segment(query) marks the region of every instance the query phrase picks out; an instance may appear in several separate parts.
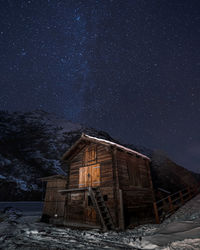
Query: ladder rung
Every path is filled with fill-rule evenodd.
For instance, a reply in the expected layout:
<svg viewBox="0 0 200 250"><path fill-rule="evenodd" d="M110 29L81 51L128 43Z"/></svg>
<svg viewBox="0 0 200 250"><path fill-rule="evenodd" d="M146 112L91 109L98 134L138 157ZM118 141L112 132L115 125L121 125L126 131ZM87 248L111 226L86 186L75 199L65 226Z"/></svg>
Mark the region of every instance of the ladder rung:
<svg viewBox="0 0 200 250"><path fill-rule="evenodd" d="M99 201L97 200L98 203L102 203L103 205L104 202L100 200Z"/></svg>

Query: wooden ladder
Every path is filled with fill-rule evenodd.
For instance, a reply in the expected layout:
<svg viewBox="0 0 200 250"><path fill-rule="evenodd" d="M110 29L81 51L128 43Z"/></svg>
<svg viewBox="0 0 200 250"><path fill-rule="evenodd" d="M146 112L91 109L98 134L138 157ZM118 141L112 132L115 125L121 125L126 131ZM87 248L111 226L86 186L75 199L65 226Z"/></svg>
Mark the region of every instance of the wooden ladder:
<svg viewBox="0 0 200 250"><path fill-rule="evenodd" d="M103 230L104 232L110 230L114 230L115 228L112 218L106 205L100 190L97 186L96 188L89 187L88 189L91 199L96 210L99 215L102 224Z"/></svg>

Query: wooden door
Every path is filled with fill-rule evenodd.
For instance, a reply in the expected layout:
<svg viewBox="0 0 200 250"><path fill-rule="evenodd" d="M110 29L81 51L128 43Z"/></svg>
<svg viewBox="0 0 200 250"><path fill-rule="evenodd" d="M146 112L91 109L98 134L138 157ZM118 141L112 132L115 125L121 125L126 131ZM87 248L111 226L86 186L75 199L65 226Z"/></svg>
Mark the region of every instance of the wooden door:
<svg viewBox="0 0 200 250"><path fill-rule="evenodd" d="M94 164L92 165L80 168L79 171L79 187L92 187L99 186L100 184L100 164ZM97 218L96 211L89 195L86 195L85 199L86 199L85 215L86 221L87 222L92 224L96 222L96 216Z"/></svg>
<svg viewBox="0 0 200 250"><path fill-rule="evenodd" d="M96 211L94 207L90 206L87 206L85 212L86 210L86 221L91 223L95 223L96 221Z"/></svg>
<svg viewBox="0 0 200 250"><path fill-rule="evenodd" d="M79 170L79 187L87 187L91 186L92 187L99 186L100 184L100 164L96 164L89 166L85 167L81 167Z"/></svg>
<svg viewBox="0 0 200 250"><path fill-rule="evenodd" d="M86 187L86 167L81 167L79 170L79 188L84 187Z"/></svg>
<svg viewBox="0 0 200 250"><path fill-rule="evenodd" d="M79 170L79 185L80 189L82 187L87 187L91 186L91 177L90 168L88 167L81 167Z"/></svg>
<svg viewBox="0 0 200 250"><path fill-rule="evenodd" d="M89 193L86 193L86 201L85 214L86 222L92 223L92 224L96 222L96 210L93 204L90 196Z"/></svg>
<svg viewBox="0 0 200 250"><path fill-rule="evenodd" d="M100 186L100 164L95 164L90 166L91 180L91 185L92 187L99 186Z"/></svg>

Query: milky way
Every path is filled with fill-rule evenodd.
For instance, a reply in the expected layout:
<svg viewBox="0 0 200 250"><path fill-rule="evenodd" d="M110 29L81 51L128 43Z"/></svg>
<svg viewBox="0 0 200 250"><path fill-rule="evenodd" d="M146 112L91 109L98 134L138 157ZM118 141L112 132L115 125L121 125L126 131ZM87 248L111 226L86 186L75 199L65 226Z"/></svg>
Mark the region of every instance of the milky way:
<svg viewBox="0 0 200 250"><path fill-rule="evenodd" d="M200 113L200 2L195 0L165 0L161 1L125 0L82 0L20 1L10 0L0 2L0 109L25 111L40 109L56 113L68 119L107 131L123 142L142 145L152 148L157 148L167 152L177 162L190 169L200 172L200 137L199 133Z"/></svg>

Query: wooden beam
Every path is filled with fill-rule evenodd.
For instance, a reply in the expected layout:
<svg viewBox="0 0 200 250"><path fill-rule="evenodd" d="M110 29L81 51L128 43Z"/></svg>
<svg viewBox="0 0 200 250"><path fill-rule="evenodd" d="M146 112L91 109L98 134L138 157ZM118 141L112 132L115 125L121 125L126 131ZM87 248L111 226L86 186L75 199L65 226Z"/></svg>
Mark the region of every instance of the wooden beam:
<svg viewBox="0 0 200 250"><path fill-rule="evenodd" d="M113 176L115 185L114 188L115 205L116 206L115 210L116 218L116 225L117 223L116 227L118 226L119 228L120 222L120 209L119 198L120 200L119 193L119 176L118 172L117 157L117 149L118 148L114 147L113 154L112 153L113 169Z"/></svg>
<svg viewBox="0 0 200 250"><path fill-rule="evenodd" d="M52 175L54 176L49 176L41 178L38 178L38 180L43 181L48 181L52 180L52 181L56 179L62 179L66 180L67 178L67 174L66 176L62 175Z"/></svg>
<svg viewBox="0 0 200 250"><path fill-rule="evenodd" d="M180 198L182 204L183 206L184 202L183 196L181 191L179 192Z"/></svg>
<svg viewBox="0 0 200 250"><path fill-rule="evenodd" d="M155 201L153 204L155 216L155 220L158 225L160 222L158 211L157 205Z"/></svg>
<svg viewBox="0 0 200 250"><path fill-rule="evenodd" d="M171 196L168 196L168 198L170 209L171 210L173 211L174 209L172 201Z"/></svg>
<svg viewBox="0 0 200 250"><path fill-rule="evenodd" d="M88 187L83 187L85 188L76 188L72 189L58 190L58 192L62 194L63 192L63 194L71 192L77 192L81 191L88 190Z"/></svg>
<svg viewBox="0 0 200 250"><path fill-rule="evenodd" d="M105 222L103 218L99 207L97 201L96 201L94 192L90 186L88 189L88 190L93 203L98 214L100 218L102 225L103 230L104 232L108 230L107 229Z"/></svg>
<svg viewBox="0 0 200 250"><path fill-rule="evenodd" d="M120 213L119 228L122 230L126 229L125 228L124 216L124 212L123 197L123 193L121 189L119 190L119 194L120 208Z"/></svg>

